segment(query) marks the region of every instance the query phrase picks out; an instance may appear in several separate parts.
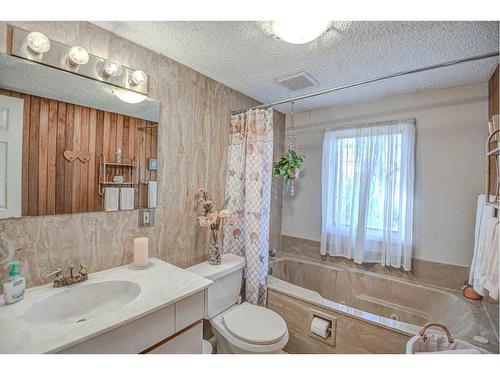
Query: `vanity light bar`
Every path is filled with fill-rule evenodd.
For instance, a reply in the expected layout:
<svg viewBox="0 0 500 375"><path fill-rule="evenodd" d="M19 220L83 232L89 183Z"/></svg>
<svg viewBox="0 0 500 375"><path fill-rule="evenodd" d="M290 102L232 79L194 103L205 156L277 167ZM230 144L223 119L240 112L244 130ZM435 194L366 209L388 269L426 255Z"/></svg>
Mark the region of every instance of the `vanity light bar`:
<svg viewBox="0 0 500 375"><path fill-rule="evenodd" d="M69 46L47 38L44 34L37 32L30 32L16 27L12 27L12 45L11 54L18 57L70 72L75 74L103 82L142 94L148 95L148 76L145 72L128 68L115 61L105 59L89 53L83 48L79 46Z"/></svg>

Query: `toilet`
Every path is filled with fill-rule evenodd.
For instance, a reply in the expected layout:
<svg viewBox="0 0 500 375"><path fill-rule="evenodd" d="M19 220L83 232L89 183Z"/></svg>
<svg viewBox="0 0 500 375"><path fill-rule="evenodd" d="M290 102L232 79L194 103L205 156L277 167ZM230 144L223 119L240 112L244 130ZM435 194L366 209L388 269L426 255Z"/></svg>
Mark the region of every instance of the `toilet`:
<svg viewBox="0 0 500 375"><path fill-rule="evenodd" d="M207 262L200 263L186 269L215 282L206 290L205 301L205 319L209 320L216 339L217 353L254 354L262 354L281 353L289 338L287 326L283 318L272 310L245 302L239 303L241 299L239 295L241 287L243 269L245 265L245 258L232 254L227 254L223 256L221 265L211 265Z"/></svg>

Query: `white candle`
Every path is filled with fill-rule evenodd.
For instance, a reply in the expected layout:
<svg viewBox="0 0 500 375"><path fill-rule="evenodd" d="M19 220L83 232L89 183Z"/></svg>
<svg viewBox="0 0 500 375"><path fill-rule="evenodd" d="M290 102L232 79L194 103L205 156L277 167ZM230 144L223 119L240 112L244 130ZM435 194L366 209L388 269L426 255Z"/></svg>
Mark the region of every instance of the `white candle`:
<svg viewBox="0 0 500 375"><path fill-rule="evenodd" d="M145 267L148 259L148 243L149 239L145 237L134 238L134 256L133 265L136 267Z"/></svg>

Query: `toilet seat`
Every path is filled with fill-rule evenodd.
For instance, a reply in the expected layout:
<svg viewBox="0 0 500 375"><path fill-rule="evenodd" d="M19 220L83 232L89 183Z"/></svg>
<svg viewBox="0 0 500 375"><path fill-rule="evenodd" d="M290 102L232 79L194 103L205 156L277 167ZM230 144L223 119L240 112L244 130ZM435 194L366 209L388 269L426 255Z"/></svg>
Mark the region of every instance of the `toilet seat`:
<svg viewBox="0 0 500 375"><path fill-rule="evenodd" d="M252 341L236 337L234 333L230 332L223 321L223 317L236 310L239 311L243 308L243 314L250 323L255 322L255 320L252 316L248 316L248 312L253 311L247 308L248 303L244 303L239 305L235 305L211 319L210 322L215 335L222 335L233 348L232 353L258 353L263 354L280 352L287 343L289 338L288 331L285 324L285 331L281 338L277 339L274 343L266 343L268 344L249 342ZM261 307L258 308L260 309L271 310ZM261 336L260 341L263 341Z"/></svg>
<svg viewBox="0 0 500 375"><path fill-rule="evenodd" d="M281 316L273 311L263 307L253 305L246 302L225 313L221 318L221 322L229 333L234 337L246 343L258 345L268 345L280 342L287 333L287 327L285 322Z"/></svg>

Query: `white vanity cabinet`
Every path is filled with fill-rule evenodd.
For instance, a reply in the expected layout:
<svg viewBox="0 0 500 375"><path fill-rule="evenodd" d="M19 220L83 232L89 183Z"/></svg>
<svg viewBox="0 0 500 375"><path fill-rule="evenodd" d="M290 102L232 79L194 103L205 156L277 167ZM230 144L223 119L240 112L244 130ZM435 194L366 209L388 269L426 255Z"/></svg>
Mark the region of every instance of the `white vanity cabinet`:
<svg viewBox="0 0 500 375"><path fill-rule="evenodd" d="M165 342L152 348L147 354L198 354L202 353L202 340L201 340L203 329L203 325L202 321L200 321L184 331L179 335L175 335Z"/></svg>
<svg viewBox="0 0 500 375"><path fill-rule="evenodd" d="M202 352L202 320L204 312L204 291L200 291L182 300L106 332L58 352L64 354L132 354L139 353L166 354L170 353L175 354L198 354Z"/></svg>
<svg viewBox="0 0 500 375"><path fill-rule="evenodd" d="M158 259L150 258L151 267L139 271L127 265L89 274L88 281L56 289L51 283L27 289L24 299L16 304L5 305L0 295L0 354L13 353L118 353L122 354L141 353L202 353L202 320L205 310L205 292L213 281Z"/></svg>

